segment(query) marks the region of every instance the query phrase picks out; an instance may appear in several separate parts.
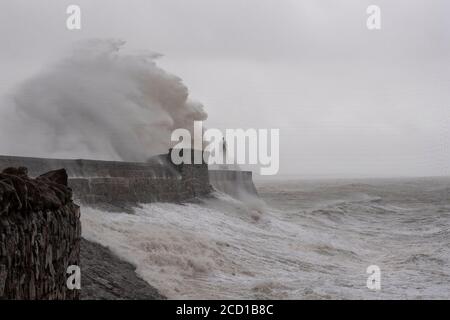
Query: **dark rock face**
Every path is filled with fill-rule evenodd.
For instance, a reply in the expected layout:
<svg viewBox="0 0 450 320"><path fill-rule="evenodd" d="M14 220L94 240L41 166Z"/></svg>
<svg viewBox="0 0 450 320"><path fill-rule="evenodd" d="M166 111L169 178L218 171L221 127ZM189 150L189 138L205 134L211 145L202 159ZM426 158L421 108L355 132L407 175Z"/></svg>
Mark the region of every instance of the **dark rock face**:
<svg viewBox="0 0 450 320"><path fill-rule="evenodd" d="M80 212L79 207L72 202L72 193L67 184L67 175L64 169L47 173L35 179L28 178L26 168L7 168L0 175L0 299L79 299L79 290L69 290L66 286L68 265L80 265L80 247L81 233Z"/></svg>
<svg viewBox="0 0 450 320"><path fill-rule="evenodd" d="M86 300L146 300L165 299L158 291L136 275L134 267L130 264L119 259L108 249L98 244L82 239L81 244L81 266L82 270L81 287L81 299Z"/></svg>
<svg viewBox="0 0 450 320"><path fill-rule="evenodd" d="M67 173L65 169L60 169L58 170L54 170L46 173L40 176L39 175L39 179L45 179L54 183L66 186L68 185L68 177Z"/></svg>

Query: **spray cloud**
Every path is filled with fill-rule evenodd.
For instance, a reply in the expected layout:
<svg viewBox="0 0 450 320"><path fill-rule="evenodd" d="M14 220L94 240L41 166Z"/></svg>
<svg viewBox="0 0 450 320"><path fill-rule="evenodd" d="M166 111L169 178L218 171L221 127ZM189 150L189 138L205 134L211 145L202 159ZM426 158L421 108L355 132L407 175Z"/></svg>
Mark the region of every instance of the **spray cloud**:
<svg viewBox="0 0 450 320"><path fill-rule="evenodd" d="M166 152L170 142L170 133L177 128L191 129L195 120L205 120L207 116L202 105L189 99L188 90L180 78L168 73L157 66L155 60L161 55L155 54L124 54L121 50L125 44L121 40L89 40L79 44L71 55L25 82L13 93L14 107L14 114L3 118L4 122L1 126L0 146L10 153L50 157L104 159L111 160L144 161L154 154ZM14 135L14 145L5 143L9 135Z"/></svg>

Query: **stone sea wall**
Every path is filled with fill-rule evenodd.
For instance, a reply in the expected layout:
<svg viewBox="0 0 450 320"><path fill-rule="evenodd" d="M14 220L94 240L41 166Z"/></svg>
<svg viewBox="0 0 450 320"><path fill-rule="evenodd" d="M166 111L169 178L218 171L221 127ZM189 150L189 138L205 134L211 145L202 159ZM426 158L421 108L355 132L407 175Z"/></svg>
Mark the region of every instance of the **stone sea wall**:
<svg viewBox="0 0 450 320"><path fill-rule="evenodd" d="M178 202L209 194L212 190L209 180L209 172L206 164L173 165L168 154L155 157L144 163L119 162L114 161L80 160L69 160L0 156L0 169L10 166L20 166L27 167L31 176L37 176L43 172L62 168L66 168L69 178L69 185L74 194L74 198L82 204L115 206L121 208L139 203L148 203L160 201L169 202Z"/></svg>
<svg viewBox="0 0 450 320"><path fill-rule="evenodd" d="M79 299L79 291L68 289L66 284L67 278L67 268L71 265L80 265L80 247L81 235L80 212L79 207L72 202L72 193L68 185L66 170L53 171L33 179L29 178L26 168L9 168L0 173L0 299Z"/></svg>
<svg viewBox="0 0 450 320"><path fill-rule="evenodd" d="M104 207L109 210L132 210L136 204L160 201L179 202L210 194L213 188L239 198L243 195L257 195L251 172L244 172L224 170L210 171L206 164L186 164L176 165L171 162L169 154L155 157L144 163L86 160L65 160L4 156L0 156L0 229L0 299L80 299L80 290L69 290L66 285L68 265L80 266L83 270L81 298L90 299L160 299L165 298L134 274L134 267L121 261L105 248L81 239L80 209L72 200L79 204Z"/></svg>
<svg viewBox="0 0 450 320"><path fill-rule="evenodd" d="M257 190L253 182L252 176L252 172L248 171L217 170L210 170L209 173L209 179L212 186L217 190L230 195L236 198L240 199L244 199L249 196L257 196Z"/></svg>

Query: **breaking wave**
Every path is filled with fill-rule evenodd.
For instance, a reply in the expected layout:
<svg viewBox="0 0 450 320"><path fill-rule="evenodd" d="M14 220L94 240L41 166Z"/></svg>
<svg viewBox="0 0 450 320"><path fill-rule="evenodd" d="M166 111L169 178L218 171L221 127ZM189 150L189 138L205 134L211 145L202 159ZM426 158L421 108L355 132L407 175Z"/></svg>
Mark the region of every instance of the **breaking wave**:
<svg viewBox="0 0 450 320"><path fill-rule="evenodd" d="M77 158L134 161L145 161L151 156L161 153L165 153L170 146L170 135L175 128L192 129L194 120L205 120L207 116L201 104L190 99L187 88L180 79L157 66L156 59L161 55L153 53L141 54L125 53L123 49L125 42L118 40L91 40L80 42L70 54L19 85L17 89L11 94L12 100L2 112L0 119L0 149L9 154L62 158Z"/></svg>
<svg viewBox="0 0 450 320"><path fill-rule="evenodd" d="M331 185L321 181L305 189L303 185L269 184L260 186L259 191L268 206L261 201L241 201L217 192L215 199L205 199L198 203L175 204L161 203L143 205L135 210L135 214L106 212L90 208L82 208L83 237L107 246L119 256L135 265L140 276L170 298L199 299L312 299L447 298L450 291L450 273L447 267L450 261L449 240L450 205L447 198L438 202L432 192L427 191L428 184L419 183L412 188L406 184L362 186ZM382 270L382 291L372 291L366 287L366 267L377 264Z"/></svg>

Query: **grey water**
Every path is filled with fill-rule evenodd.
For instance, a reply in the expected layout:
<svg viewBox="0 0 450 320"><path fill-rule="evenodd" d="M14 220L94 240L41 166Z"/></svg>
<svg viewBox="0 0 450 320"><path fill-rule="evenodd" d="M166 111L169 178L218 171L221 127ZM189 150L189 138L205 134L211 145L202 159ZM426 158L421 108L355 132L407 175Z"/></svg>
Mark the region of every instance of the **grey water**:
<svg viewBox="0 0 450 320"><path fill-rule="evenodd" d="M310 250L317 255L306 254L304 262L311 261L310 269L302 271L304 281L299 281L299 285L305 288L305 297L331 298L404 299L450 299L450 178L422 178L420 179L392 179L313 181L308 182L296 181L265 184L260 187L260 194L265 200L282 213L284 220L304 228L309 236ZM366 283L367 277L366 269L370 264L379 266L381 273L381 291L368 290Z"/></svg>
<svg viewBox="0 0 450 320"><path fill-rule="evenodd" d="M450 293L450 178L424 178L420 179L282 181L257 183L260 199L250 197L238 200L221 193L216 193L214 198L183 204L156 203L143 205L135 210L135 214L104 212L89 208L82 208L83 237L106 245L122 258L134 264L139 275L169 298L202 299L220 298L225 299L449 299ZM367 288L367 267L377 265L381 270L380 291Z"/></svg>

